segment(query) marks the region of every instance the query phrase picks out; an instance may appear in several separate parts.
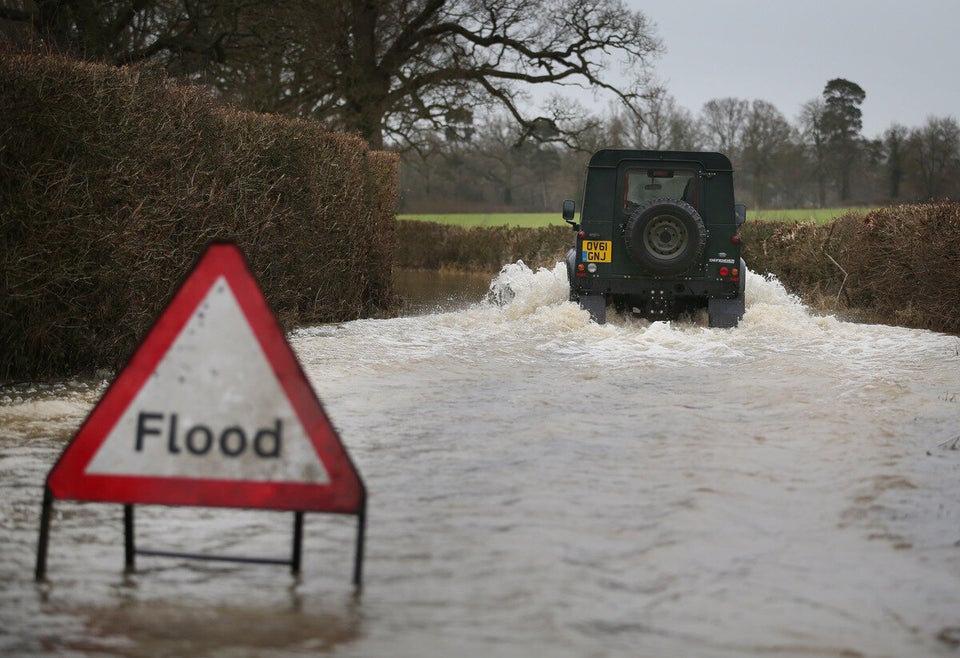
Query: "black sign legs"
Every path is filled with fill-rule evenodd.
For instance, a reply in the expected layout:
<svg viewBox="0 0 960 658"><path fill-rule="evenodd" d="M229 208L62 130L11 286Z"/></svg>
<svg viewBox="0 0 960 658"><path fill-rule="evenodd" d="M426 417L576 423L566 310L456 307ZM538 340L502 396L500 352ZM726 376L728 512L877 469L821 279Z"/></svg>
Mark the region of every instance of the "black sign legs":
<svg viewBox="0 0 960 658"><path fill-rule="evenodd" d="M294 512L294 524L293 547L291 562L291 573L299 576L301 563L301 551L303 531L303 512Z"/></svg>
<svg viewBox="0 0 960 658"><path fill-rule="evenodd" d="M135 558L136 554L160 557L167 557L266 564L290 565L292 575L298 576L301 571L304 511L294 511L293 543L290 560L268 558L214 555L203 555L192 553L136 549L134 504L124 504L123 510L125 573L132 573L135 569ZM51 516L53 508L54 496L50 488L45 486L41 514L35 573L35 581L40 582L45 580ZM358 520L353 583L359 587L362 579L362 565L364 550L366 505L364 499L357 514Z"/></svg>
<svg viewBox="0 0 960 658"><path fill-rule="evenodd" d="M49 487L45 487L42 506L35 573L35 581L40 582L45 579L47 551L49 540L49 528L53 502L53 495Z"/></svg>
<svg viewBox="0 0 960 658"><path fill-rule="evenodd" d="M124 505L124 529L125 551L125 572L132 573L135 569L135 552L134 512L132 503Z"/></svg>
<svg viewBox="0 0 960 658"><path fill-rule="evenodd" d="M360 587L362 580L362 564L364 556L364 552L366 511L366 500L365 496L357 512L358 522L353 583L356 587Z"/></svg>

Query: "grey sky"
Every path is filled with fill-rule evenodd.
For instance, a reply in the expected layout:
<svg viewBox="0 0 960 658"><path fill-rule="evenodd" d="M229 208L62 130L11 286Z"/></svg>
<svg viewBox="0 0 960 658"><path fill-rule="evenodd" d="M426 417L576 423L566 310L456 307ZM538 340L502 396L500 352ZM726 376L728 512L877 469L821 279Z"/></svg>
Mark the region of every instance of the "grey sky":
<svg viewBox="0 0 960 658"><path fill-rule="evenodd" d="M681 0L626 0L629 7L639 9L654 23L667 51L655 64L656 73L679 104L697 115L707 100L730 96L749 100L760 99L773 103L793 124L804 102L820 96L827 81L838 77L856 82L867 92L863 108L864 137L878 137L895 121L911 128L921 126L930 115L960 117L960 0Z"/></svg>

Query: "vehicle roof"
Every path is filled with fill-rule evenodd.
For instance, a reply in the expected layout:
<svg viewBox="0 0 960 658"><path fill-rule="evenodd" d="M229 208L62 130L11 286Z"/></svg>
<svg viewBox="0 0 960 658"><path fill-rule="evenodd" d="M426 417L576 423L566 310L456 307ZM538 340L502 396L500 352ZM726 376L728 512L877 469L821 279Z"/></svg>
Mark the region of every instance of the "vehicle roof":
<svg viewBox="0 0 960 658"><path fill-rule="evenodd" d="M649 160L668 163L673 162L697 162L702 165L705 170L714 171L732 171L732 165L726 155L715 152L661 151L626 149L604 149L595 153L591 158L589 163L589 167L617 167L622 160Z"/></svg>

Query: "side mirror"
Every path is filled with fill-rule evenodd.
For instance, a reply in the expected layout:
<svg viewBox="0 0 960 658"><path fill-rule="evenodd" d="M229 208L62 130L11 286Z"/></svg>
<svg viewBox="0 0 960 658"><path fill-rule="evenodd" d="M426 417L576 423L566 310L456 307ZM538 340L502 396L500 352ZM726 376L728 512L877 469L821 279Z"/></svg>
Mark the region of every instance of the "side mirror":
<svg viewBox="0 0 960 658"><path fill-rule="evenodd" d="M746 220L746 216L747 208L745 204L735 204L736 224L738 227L744 224Z"/></svg>
<svg viewBox="0 0 960 658"><path fill-rule="evenodd" d="M575 211L575 202L572 200L564 200L562 204L562 219L576 228L576 225L574 221Z"/></svg>

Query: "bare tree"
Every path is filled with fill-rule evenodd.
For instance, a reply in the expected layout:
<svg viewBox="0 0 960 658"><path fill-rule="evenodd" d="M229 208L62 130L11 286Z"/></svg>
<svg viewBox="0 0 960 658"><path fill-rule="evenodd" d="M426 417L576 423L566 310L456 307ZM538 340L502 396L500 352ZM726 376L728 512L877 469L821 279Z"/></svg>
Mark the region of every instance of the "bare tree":
<svg viewBox="0 0 960 658"><path fill-rule="evenodd" d="M960 174L960 124L952 117L939 118L931 116L923 127L913 130L910 137L910 146L915 166L914 175L920 192L925 199L933 199L943 196L947 189L951 178Z"/></svg>
<svg viewBox="0 0 960 658"><path fill-rule="evenodd" d="M81 56L118 63L155 59L165 63L175 75L216 86L222 93L252 108L315 118L335 128L361 134L377 149L388 140L397 145L412 144L427 130L444 130L448 119L486 106L504 109L521 128L523 138L565 140L575 131L564 127L561 108L542 117L527 109L529 86L546 84L605 91L634 109L651 85L650 62L662 47L643 13L626 8L622 0L291 0L281 3L233 0L0 0L0 18L27 22Z"/></svg>
<svg viewBox="0 0 960 658"><path fill-rule="evenodd" d="M276 58L236 58L216 72L219 83L249 103L263 94L250 83L270 79L281 81L272 98L261 100L264 108L316 118L338 128L361 134L377 149L387 141L397 145L413 145L426 130L444 130L449 117L482 108L500 107L521 127L521 138L564 140L574 132L564 128L560 105L546 117L526 111L529 85L548 84L605 90L632 107L650 85L649 63L662 47L642 13L628 10L621 0L556 0L548 9L543 1L530 0L296 0L272 8L250 24L262 24L266 20L283 24L268 31L268 35L283 35L281 41L268 40L252 30L236 43L259 43L261 52L283 52ZM632 70L635 78L619 84L608 76L613 54Z"/></svg>
<svg viewBox="0 0 960 658"><path fill-rule="evenodd" d="M825 106L822 99L816 98L802 105L800 117L800 124L801 136L809 151L814 177L816 181L818 206L822 208L826 206L827 176L827 138L824 125Z"/></svg>
<svg viewBox="0 0 960 658"><path fill-rule="evenodd" d="M477 178L487 181L495 190L496 202L504 207L512 207L516 202L515 192L522 185L526 169L528 153L522 147L517 145L519 137L519 128L502 115L489 117L480 128L470 162Z"/></svg>
<svg viewBox="0 0 960 658"><path fill-rule="evenodd" d="M622 106L612 106L608 117L604 120L607 127L606 141L602 146L657 150L697 150L701 141L699 127L689 111L679 106L674 98L663 89L657 89L652 91L636 105L637 112L626 111Z"/></svg>
<svg viewBox="0 0 960 658"><path fill-rule="evenodd" d="M744 172L751 182L753 206L757 209L765 207L768 201L768 186L777 179L777 165L784 150L789 144L791 131L789 124L777 108L767 101L753 100L743 131L743 153L742 157Z"/></svg>
<svg viewBox="0 0 960 658"><path fill-rule="evenodd" d="M737 159L742 143L742 137L751 105L745 100L728 97L719 99L713 99L704 104L700 114L701 128L704 139L708 147L713 148L727 155L733 160Z"/></svg>
<svg viewBox="0 0 960 658"><path fill-rule="evenodd" d="M905 174L905 154L909 132L905 126L898 124L894 124L884 132L883 145L887 170L887 194L891 200L899 199L901 192L901 187Z"/></svg>
<svg viewBox="0 0 960 658"><path fill-rule="evenodd" d="M703 138L699 124L690 111L680 106L675 106L671 112L668 124L670 148L675 150L696 151L703 149Z"/></svg>

